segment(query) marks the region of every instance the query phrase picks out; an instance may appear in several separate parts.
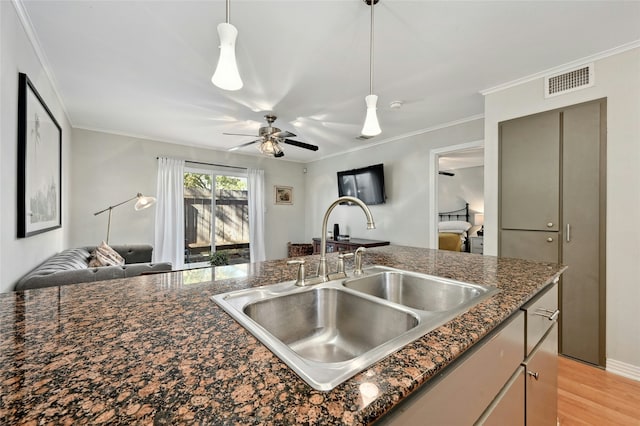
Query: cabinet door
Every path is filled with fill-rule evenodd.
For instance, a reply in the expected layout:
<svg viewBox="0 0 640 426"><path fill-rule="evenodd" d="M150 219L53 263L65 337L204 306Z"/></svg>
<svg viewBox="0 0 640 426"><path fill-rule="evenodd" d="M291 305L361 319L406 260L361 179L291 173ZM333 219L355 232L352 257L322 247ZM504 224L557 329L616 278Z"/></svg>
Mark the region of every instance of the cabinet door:
<svg viewBox="0 0 640 426"><path fill-rule="evenodd" d="M500 208L502 229L538 230L558 230L560 174L560 113L551 112L500 123Z"/></svg>
<svg viewBox="0 0 640 426"><path fill-rule="evenodd" d="M530 231L508 230L500 230L500 256L557 263L559 260L559 236L557 232Z"/></svg>
<svg viewBox="0 0 640 426"><path fill-rule="evenodd" d="M532 356L525 361L526 375L526 425L557 425L557 323L554 323L552 327L549 331Z"/></svg>
<svg viewBox="0 0 640 426"><path fill-rule="evenodd" d="M604 280L601 271L604 267L599 261L605 257L604 234L604 205L601 198L603 188L600 171L601 127L601 103L593 102L564 110L563 115L563 209L564 230L562 263L570 266L563 275L562 286L562 326L561 353L594 364L604 365L604 312L600 305L601 279Z"/></svg>

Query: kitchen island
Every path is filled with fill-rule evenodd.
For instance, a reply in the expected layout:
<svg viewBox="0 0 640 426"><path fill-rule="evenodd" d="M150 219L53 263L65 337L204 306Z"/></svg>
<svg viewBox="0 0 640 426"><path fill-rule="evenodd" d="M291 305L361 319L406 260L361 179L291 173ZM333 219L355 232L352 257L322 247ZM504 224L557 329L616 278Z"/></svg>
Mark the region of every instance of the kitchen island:
<svg viewBox="0 0 640 426"><path fill-rule="evenodd" d="M132 278L0 294L0 419L7 424L312 424L368 424L383 416L513 315L519 308L558 278L564 268L560 265L408 247L390 246L368 249L364 265L382 265L496 287L501 291L327 392L313 390L254 337L209 299L213 294L295 279L296 268L282 260L143 276ZM310 271L315 270L319 255L306 257ZM338 254L327 256L333 269Z"/></svg>

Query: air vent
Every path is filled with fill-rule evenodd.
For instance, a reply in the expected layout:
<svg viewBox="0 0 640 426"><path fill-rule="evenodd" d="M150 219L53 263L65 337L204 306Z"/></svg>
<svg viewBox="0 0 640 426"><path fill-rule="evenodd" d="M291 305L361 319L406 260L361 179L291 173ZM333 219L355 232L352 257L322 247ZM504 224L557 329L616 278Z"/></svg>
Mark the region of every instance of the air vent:
<svg viewBox="0 0 640 426"><path fill-rule="evenodd" d="M545 98L556 96L593 86L594 82L594 68L592 63L579 68L545 77Z"/></svg>

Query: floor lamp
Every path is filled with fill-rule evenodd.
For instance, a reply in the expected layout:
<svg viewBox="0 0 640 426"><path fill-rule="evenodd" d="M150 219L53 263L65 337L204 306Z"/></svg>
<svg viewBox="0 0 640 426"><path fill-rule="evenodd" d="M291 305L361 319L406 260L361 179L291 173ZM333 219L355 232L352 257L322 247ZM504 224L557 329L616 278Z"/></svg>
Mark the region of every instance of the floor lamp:
<svg viewBox="0 0 640 426"><path fill-rule="evenodd" d="M144 197L142 193L138 193L133 197L114 205L108 207L98 212L94 213L94 217L107 211L109 212L107 233L106 242L108 245L109 241L110 229L111 217L111 213L114 208L120 206L133 200L138 199L134 207L136 211L142 210L152 206L156 203L156 198L149 196L145 196Z"/></svg>

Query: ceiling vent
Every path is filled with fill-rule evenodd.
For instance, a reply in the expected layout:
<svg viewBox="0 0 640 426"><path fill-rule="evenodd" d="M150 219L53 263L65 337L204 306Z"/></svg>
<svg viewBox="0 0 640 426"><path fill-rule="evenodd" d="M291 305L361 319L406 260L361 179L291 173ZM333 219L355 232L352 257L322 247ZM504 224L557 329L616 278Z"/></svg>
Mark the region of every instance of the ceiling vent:
<svg viewBox="0 0 640 426"><path fill-rule="evenodd" d="M556 96L582 89L593 86L594 84L594 65L592 63L569 71L565 71L545 77L545 98Z"/></svg>

